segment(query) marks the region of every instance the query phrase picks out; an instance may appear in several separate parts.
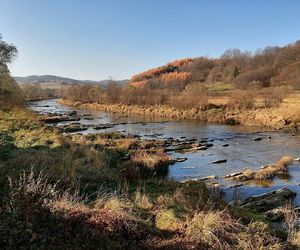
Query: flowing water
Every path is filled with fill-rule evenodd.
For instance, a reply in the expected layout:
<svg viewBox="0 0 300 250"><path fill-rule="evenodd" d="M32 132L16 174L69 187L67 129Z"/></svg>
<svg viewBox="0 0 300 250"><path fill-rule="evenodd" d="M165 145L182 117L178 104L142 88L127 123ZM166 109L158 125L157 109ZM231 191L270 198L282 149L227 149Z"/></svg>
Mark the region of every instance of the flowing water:
<svg viewBox="0 0 300 250"><path fill-rule="evenodd" d="M81 132L82 134L95 133L106 131L120 131L124 133L136 134L141 136L146 139L161 139L172 137L175 139L207 138L213 141L214 146L205 151L200 151L184 153L179 153L171 152L170 154L173 158L180 157L184 157L189 158L185 161L176 163L170 166L168 177L179 181L191 178L199 178L214 175L225 193L226 200L231 200L236 193L236 188L231 187L235 182L224 180L222 176L248 168L257 170L263 165L274 163L284 155L288 155L294 158L300 157L300 133L289 133L281 131L274 131L265 128L221 125L217 124L205 124L197 121L187 120L173 120L162 118L152 118L140 116L126 116L115 113L110 113L69 107L58 104L55 99L27 103L31 109L40 113L64 113L72 111L77 111L78 115L88 114L94 118L93 120L82 119L78 122L85 124L90 124L127 123L104 130L94 130L92 127L85 131ZM270 181L248 183L238 188L239 198L242 198L263 193L283 187L287 187L298 194L294 202L300 205L300 163L294 162L288 169L288 174L277 177ZM211 164L214 160L228 159L226 163L218 164ZM257 137L261 137L262 141L252 141ZM57 125L72 123L73 122L62 122ZM228 147L222 146L228 143Z"/></svg>

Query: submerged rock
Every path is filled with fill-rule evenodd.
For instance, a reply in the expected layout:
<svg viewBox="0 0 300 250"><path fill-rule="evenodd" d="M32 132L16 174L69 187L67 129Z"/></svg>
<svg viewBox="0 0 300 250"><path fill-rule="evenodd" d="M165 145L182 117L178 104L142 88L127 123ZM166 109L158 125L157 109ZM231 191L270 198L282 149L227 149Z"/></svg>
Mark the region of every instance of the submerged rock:
<svg viewBox="0 0 300 250"><path fill-rule="evenodd" d="M289 202L290 200L296 196L296 193L295 193L290 190L286 188L281 188L281 189L270 192L255 196L249 197L238 202L238 205L243 208L252 210L260 212L265 212L270 210L276 208L283 206Z"/></svg>
<svg viewBox="0 0 300 250"><path fill-rule="evenodd" d="M93 129L98 130L106 129L111 128L114 126L111 124L99 124L101 125L97 125L93 126Z"/></svg>
<svg viewBox="0 0 300 250"><path fill-rule="evenodd" d="M48 116L44 116L39 119L41 121L49 124L62 122L67 121L78 121L82 118L76 116L62 115L46 115Z"/></svg>
<svg viewBox="0 0 300 250"><path fill-rule="evenodd" d="M58 126L58 128L61 132L68 133L72 133L82 131L88 130L89 126L79 123L74 123L66 125Z"/></svg>
<svg viewBox="0 0 300 250"><path fill-rule="evenodd" d="M77 111L72 111L68 114L71 116L76 116L77 115Z"/></svg>
<svg viewBox="0 0 300 250"><path fill-rule="evenodd" d="M208 180L215 179L217 178L213 175L210 175L210 176L203 177L198 179L199 181L203 181Z"/></svg>
<svg viewBox="0 0 300 250"><path fill-rule="evenodd" d="M283 221L284 219L284 210L281 206L280 208L276 208L268 211L266 212L265 213L266 218L270 221L272 222L276 222Z"/></svg>
<svg viewBox="0 0 300 250"><path fill-rule="evenodd" d="M243 184L242 183L239 183L229 186L229 188L237 188L243 186Z"/></svg>
<svg viewBox="0 0 300 250"><path fill-rule="evenodd" d="M189 158L183 157L178 157L180 158L171 159L170 162L169 160L170 164L173 164L179 162L183 162L187 160Z"/></svg>
<svg viewBox="0 0 300 250"><path fill-rule="evenodd" d="M241 175L244 173L242 172L235 172L224 176L224 178L230 178Z"/></svg>
<svg viewBox="0 0 300 250"><path fill-rule="evenodd" d="M223 159L219 160L216 160L211 163L213 164L217 164L226 163L227 161L227 159Z"/></svg>
<svg viewBox="0 0 300 250"><path fill-rule="evenodd" d="M87 116L82 119L87 120L94 120L94 118L92 117L87 117Z"/></svg>

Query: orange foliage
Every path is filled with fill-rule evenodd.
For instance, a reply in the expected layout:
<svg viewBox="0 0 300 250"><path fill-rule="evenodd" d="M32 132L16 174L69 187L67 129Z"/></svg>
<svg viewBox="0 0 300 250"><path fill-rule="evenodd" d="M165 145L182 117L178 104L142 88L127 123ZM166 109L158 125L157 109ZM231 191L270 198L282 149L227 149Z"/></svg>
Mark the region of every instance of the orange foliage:
<svg viewBox="0 0 300 250"><path fill-rule="evenodd" d="M190 63L191 62L195 60L192 58L185 58L183 59L176 60L170 63L167 64L174 66L175 67L181 67L185 65Z"/></svg>
<svg viewBox="0 0 300 250"><path fill-rule="evenodd" d="M172 73L163 74L161 77L162 80L164 84L168 85L174 83L180 82L184 82L185 83L189 81L191 77L191 73L185 72L170 72Z"/></svg>
<svg viewBox="0 0 300 250"><path fill-rule="evenodd" d="M162 74L166 73L173 72L179 68L193 61L195 59L189 58L185 58L187 59L182 59L174 61L160 67L154 68L149 70L132 76L131 81L132 82L136 82L143 81L143 80L151 78L155 76L159 76Z"/></svg>
<svg viewBox="0 0 300 250"><path fill-rule="evenodd" d="M146 81L141 81L131 82L129 85L132 87L139 87L137 88L144 87L146 85L147 81L145 80Z"/></svg>

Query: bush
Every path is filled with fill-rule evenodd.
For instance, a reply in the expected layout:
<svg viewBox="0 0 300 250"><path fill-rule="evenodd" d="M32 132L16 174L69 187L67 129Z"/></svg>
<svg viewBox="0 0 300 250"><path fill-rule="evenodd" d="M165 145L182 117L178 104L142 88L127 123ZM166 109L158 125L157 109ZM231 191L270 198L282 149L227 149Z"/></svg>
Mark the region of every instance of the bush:
<svg viewBox="0 0 300 250"><path fill-rule="evenodd" d="M264 108L278 107L282 102L286 94L285 91L287 91L283 88L276 88L272 87L274 88L265 88L259 91L259 96L262 100L262 104Z"/></svg>
<svg viewBox="0 0 300 250"><path fill-rule="evenodd" d="M226 211L214 211L202 212L202 211L195 214L191 221L188 223L187 228L186 234L189 239L209 248L214 249L230 249L229 247L234 245L237 241L236 233L242 228L241 224L233 219L231 217Z"/></svg>
<svg viewBox="0 0 300 250"><path fill-rule="evenodd" d="M246 109L250 109L254 108L255 100L255 94L253 91L243 90L239 90L235 91L231 94L229 104L228 102L228 107L232 109L238 109L242 110Z"/></svg>

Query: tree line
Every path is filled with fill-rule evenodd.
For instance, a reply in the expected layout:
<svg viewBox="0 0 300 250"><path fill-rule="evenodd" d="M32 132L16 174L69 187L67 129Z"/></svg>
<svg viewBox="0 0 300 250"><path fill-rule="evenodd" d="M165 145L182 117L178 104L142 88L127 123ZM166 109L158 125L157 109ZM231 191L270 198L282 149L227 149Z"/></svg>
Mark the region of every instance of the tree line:
<svg viewBox="0 0 300 250"><path fill-rule="evenodd" d="M213 86L220 83L231 83L234 87L234 91L229 92L230 101L227 107L240 108L250 108L254 106L255 99L259 98L262 102L261 106L266 107L270 107L278 105L283 99L286 93L291 89L300 89L300 41L284 47L268 47L258 50L254 53L237 49L228 49L218 58L201 57L195 58L188 58L174 61L167 64L132 76L130 83L127 85L119 85L115 83L110 84L106 88L95 85L91 86L75 85L70 86L63 89L61 94L63 98L77 102L100 103L117 103L129 105L169 105L178 108L196 108L205 109L211 106L208 101L208 97L217 93L211 93L209 86Z"/></svg>

